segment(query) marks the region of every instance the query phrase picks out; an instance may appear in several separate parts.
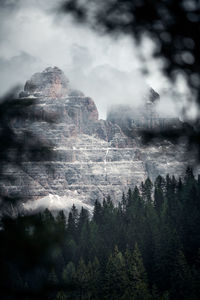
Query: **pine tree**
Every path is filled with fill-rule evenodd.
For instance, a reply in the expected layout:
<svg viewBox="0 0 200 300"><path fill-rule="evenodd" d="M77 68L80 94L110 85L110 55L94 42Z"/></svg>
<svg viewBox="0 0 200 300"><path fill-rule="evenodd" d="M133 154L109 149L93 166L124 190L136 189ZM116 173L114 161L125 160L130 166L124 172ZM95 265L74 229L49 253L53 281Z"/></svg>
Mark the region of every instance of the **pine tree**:
<svg viewBox="0 0 200 300"><path fill-rule="evenodd" d="M170 220L173 224L175 227L178 221L177 218L180 208L179 203L177 197L177 188L178 184L174 176L171 178L168 174L166 177L165 193L166 203L167 215Z"/></svg>
<svg viewBox="0 0 200 300"><path fill-rule="evenodd" d="M133 201L132 196L132 192L130 188L128 190L126 203L127 207L130 207L132 204L132 199Z"/></svg>
<svg viewBox="0 0 200 300"><path fill-rule="evenodd" d="M64 233L64 232L66 228L66 218L64 213L62 209L61 211L59 211L57 216L56 217L56 225L59 231L60 232L62 233L60 234Z"/></svg>
<svg viewBox="0 0 200 300"><path fill-rule="evenodd" d="M124 294L127 280L125 264L125 261L123 256L116 246L113 254L109 257L105 273L105 280L104 287L105 285L105 290L104 295L105 293L105 299L115 300L116 299L123 299Z"/></svg>
<svg viewBox="0 0 200 300"><path fill-rule="evenodd" d="M81 231L81 230L85 224L88 224L89 220L89 214L87 210L82 207L78 218L78 223L77 225L79 234Z"/></svg>
<svg viewBox="0 0 200 300"><path fill-rule="evenodd" d="M98 294L98 292L101 287L101 267L99 261L97 257L95 257L92 263L92 278L94 295L97 291Z"/></svg>
<svg viewBox="0 0 200 300"><path fill-rule="evenodd" d="M128 299L132 299L141 300L150 299L150 294L148 289L147 280L147 274L146 274L142 259L141 254L137 245L136 243L133 253L131 253L127 248L125 255L126 264L128 279L127 281L126 292L127 297L131 297Z"/></svg>
<svg viewBox="0 0 200 300"><path fill-rule="evenodd" d="M98 259L95 257L94 261L91 263L90 261L88 264L88 299L99 299L99 295L100 295L102 290L100 269L100 265Z"/></svg>
<svg viewBox="0 0 200 300"><path fill-rule="evenodd" d="M148 203L148 202L151 203L152 201L152 193L153 185L149 177L145 180L145 183L142 182L141 185L140 190L141 188L142 197L144 201Z"/></svg>
<svg viewBox="0 0 200 300"><path fill-rule="evenodd" d="M74 263L73 262L69 262L65 268L63 270L62 275L62 279L64 283L64 284L69 285L73 285L75 281L76 272Z"/></svg>
<svg viewBox="0 0 200 300"><path fill-rule="evenodd" d="M177 188L178 192L180 193L182 190L183 186L182 179L179 177Z"/></svg>
<svg viewBox="0 0 200 300"><path fill-rule="evenodd" d="M61 291L59 291L56 296L55 300L67 300L67 296L65 292Z"/></svg>
<svg viewBox="0 0 200 300"><path fill-rule="evenodd" d="M75 206L74 203L68 217L68 222L67 231L69 235L70 236L74 238L76 238L77 229L78 217L78 211Z"/></svg>
<svg viewBox="0 0 200 300"><path fill-rule="evenodd" d="M124 214L125 210L126 212L127 200L125 196L125 194L123 191L121 205L122 211Z"/></svg>
<svg viewBox="0 0 200 300"><path fill-rule="evenodd" d="M157 245L155 259L154 271L155 275L154 277L154 281L157 286L162 292L170 289L171 281L171 274L173 273L175 260L178 252L181 248L182 246L178 235L177 232L172 226L170 222L168 222L168 218L164 220L163 219L163 223L161 223L160 234L160 240L158 244Z"/></svg>
<svg viewBox="0 0 200 300"><path fill-rule="evenodd" d="M76 273L76 278L79 290L80 295L80 299L84 299L84 295L87 294L88 290L89 276L88 269L83 259L81 258L78 265Z"/></svg>
<svg viewBox="0 0 200 300"><path fill-rule="evenodd" d="M42 214L42 218L44 223L49 225L54 222L54 220L53 216L49 210L47 209L46 208Z"/></svg>
<svg viewBox="0 0 200 300"><path fill-rule="evenodd" d="M182 208L181 213L181 235L183 243L183 246L185 250L185 255L188 257L194 257L197 251L200 246L200 230L199 232L200 224L200 195L198 189L198 182L194 179L192 171L189 169L186 174L184 184L181 195Z"/></svg>
<svg viewBox="0 0 200 300"><path fill-rule="evenodd" d="M185 257L182 251L179 251L175 259L174 268L172 273L171 274L171 287L170 296L172 299L183 300L185 299L190 300L191 294L190 287L189 289L188 284L190 281L190 275L189 268L186 261Z"/></svg>
<svg viewBox="0 0 200 300"><path fill-rule="evenodd" d="M93 215L93 219L96 224L101 224L102 218L102 207L99 201L97 199L95 202Z"/></svg>
<svg viewBox="0 0 200 300"><path fill-rule="evenodd" d="M200 291L200 248L198 251L198 254L192 269L191 287L191 288L193 292L192 295L194 297L190 299L198 300L199 299Z"/></svg>
<svg viewBox="0 0 200 300"><path fill-rule="evenodd" d="M86 220L85 221L80 229L81 231L77 234L79 234L78 240L79 238L80 246L79 248L80 252L80 256L82 256L84 257L86 262L88 262L90 258L90 244L91 246L90 239L90 235L89 220L84 219Z"/></svg>
<svg viewBox="0 0 200 300"><path fill-rule="evenodd" d="M184 180L185 183L189 183L194 180L194 178L193 169L189 166L186 168Z"/></svg>
<svg viewBox="0 0 200 300"><path fill-rule="evenodd" d="M158 176L155 181L154 187L155 185L154 196L154 205L158 213L160 214L161 211L163 207L164 203L164 187L165 183L163 178L160 176Z"/></svg>
<svg viewBox="0 0 200 300"><path fill-rule="evenodd" d="M117 300L145 300L150 298L149 285L152 291L151 300L198 300L200 292L200 267L198 249L200 249L200 179L196 180L191 170L188 170L183 183L180 178L178 183L175 178L168 175L165 180L159 175L155 183L155 201L150 200L151 184L144 182L140 192L136 186L125 198L126 206L122 213L122 204L116 209L109 196L102 204L95 202L94 215L91 220L83 208L78 216L77 208L73 206L69 216L69 221L66 226L64 213L60 212L55 218L48 210L32 216L19 216L15 219L1 219L2 227L0 231L0 264L2 277L0 283L2 293L22 292L27 293L41 287L46 283L51 299L66 299L98 300L102 299ZM139 246L135 246L134 251L131 250L136 241ZM5 295L6 300L11 295Z"/></svg>

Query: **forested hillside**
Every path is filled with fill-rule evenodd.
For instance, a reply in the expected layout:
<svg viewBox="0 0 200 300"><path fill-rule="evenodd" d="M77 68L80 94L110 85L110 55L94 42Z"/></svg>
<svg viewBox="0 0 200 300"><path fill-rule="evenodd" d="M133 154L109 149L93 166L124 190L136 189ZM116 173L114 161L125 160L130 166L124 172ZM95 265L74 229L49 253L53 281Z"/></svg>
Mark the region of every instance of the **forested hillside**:
<svg viewBox="0 0 200 300"><path fill-rule="evenodd" d="M147 299L194 300L199 299L200 291L200 176L197 180L193 174L192 170L188 168L183 179L168 176L164 177L158 176L154 184L148 179L138 187L128 191L127 195L123 195L118 207L114 206L109 196L101 205L96 198L92 217L84 208L79 213L74 205L66 221L65 213L52 214L49 210L29 216L20 216L15 219L3 218L0 239L1 246L0 250L1 278L0 283L1 299L39 299L68 300L76 299L143 300Z"/></svg>

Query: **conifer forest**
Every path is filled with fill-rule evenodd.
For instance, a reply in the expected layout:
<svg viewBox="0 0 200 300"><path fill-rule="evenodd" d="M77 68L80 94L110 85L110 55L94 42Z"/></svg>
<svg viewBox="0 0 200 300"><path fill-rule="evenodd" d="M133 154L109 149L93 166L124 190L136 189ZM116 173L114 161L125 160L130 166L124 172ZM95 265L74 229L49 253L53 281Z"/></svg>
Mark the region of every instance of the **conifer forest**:
<svg viewBox="0 0 200 300"><path fill-rule="evenodd" d="M19 216L13 219L4 217L1 224L0 239L1 246L0 251L1 278L0 285L2 299L41 299L64 300L80 299L85 300L93 299L126 300L158 300L198 300L200 293L200 177L195 178L191 168L187 168L183 179L168 176L164 178L159 175L153 184L149 178L139 186L122 195L122 199L117 207L113 205L112 200L109 196L101 203L95 198L94 210L92 214L83 208L79 212L74 204L67 218L62 210L55 214L47 210L30 215Z"/></svg>

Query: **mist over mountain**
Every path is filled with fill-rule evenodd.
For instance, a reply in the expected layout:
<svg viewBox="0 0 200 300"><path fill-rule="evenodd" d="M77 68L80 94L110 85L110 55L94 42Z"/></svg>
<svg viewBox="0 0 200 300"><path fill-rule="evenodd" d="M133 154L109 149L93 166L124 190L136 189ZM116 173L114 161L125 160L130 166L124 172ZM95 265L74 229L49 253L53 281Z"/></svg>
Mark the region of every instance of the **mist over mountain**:
<svg viewBox="0 0 200 300"><path fill-rule="evenodd" d="M35 106L31 116L34 120L34 112L45 120L47 114L51 116L56 120L52 125L46 122L25 120L13 124L13 128L23 136L27 130L32 132L47 144L53 145L52 158L42 161L38 159L31 161L26 157L22 163L23 168L18 175L16 172L16 180L8 183L1 182L1 188L5 190L8 195L17 196L24 194L29 202L24 204L23 208L30 210L48 207L53 210L62 209L68 210L72 203L92 209L96 198L100 201L110 195L115 204L119 202L123 192L127 192L128 188L132 188L149 177L152 181L159 175L175 174L181 176L188 165L194 165L195 159L195 154L188 155L187 145L184 140L177 144L173 144L170 140L153 141L149 144L142 144L142 130L178 129L182 128L183 124L179 119L172 116L167 118L159 114L156 108L161 99L156 91L144 85L144 95L139 106L124 103L111 106L106 120L100 120L98 111L93 99L84 95L81 91L73 88L63 71L57 67L48 67L40 73L33 74L30 79L25 82L24 89L19 95L19 101L35 101ZM12 168L8 165L4 173L9 174L13 172ZM30 177L30 184L26 186L26 176ZM195 172L199 171L196 165Z"/></svg>
<svg viewBox="0 0 200 300"><path fill-rule="evenodd" d="M0 226L0 300L198 300L200 296L200 85L200 3L194 0L164 1L138 0L0 0Z"/></svg>
<svg viewBox="0 0 200 300"><path fill-rule="evenodd" d="M66 74L70 74L70 79L71 83L75 88L80 89L86 94L94 98L100 114L100 118L106 119L107 109L110 105L118 104L122 100L124 103L133 102L138 106L143 96L143 90L145 85L149 85L156 90L162 98L163 89L172 90L168 80L160 73L160 62L152 58L148 61L149 75L144 76L140 56L141 52L130 38L125 36L113 37L106 34L98 34L90 29L86 25L85 28L68 17L56 13L61 1L39 1L34 0L26 1L7 1L1 2L0 22L1 38L2 44L0 52L0 94L2 95L12 87L17 84L23 85L27 78L30 78L33 73L39 72L47 66L57 66L63 70ZM185 95L186 85L184 79L180 86L175 86L174 89L177 93L177 101L171 101L171 95L165 95L166 103L162 112L170 110L175 116L179 116L182 108L185 104L183 97L178 94L182 88ZM148 56L150 58L153 46L151 42L146 39L142 48ZM180 106L177 108L176 102Z"/></svg>

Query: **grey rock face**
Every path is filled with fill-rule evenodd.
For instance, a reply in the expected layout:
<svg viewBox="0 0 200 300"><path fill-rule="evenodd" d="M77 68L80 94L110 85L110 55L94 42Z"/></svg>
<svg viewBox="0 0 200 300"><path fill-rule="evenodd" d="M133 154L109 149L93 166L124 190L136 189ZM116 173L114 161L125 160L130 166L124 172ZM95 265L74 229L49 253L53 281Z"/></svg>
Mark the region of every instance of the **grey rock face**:
<svg viewBox="0 0 200 300"><path fill-rule="evenodd" d="M182 125L181 121L177 118L165 118L158 115L156 108L157 103L159 100L159 95L151 88L149 92L143 100L143 105L136 109L130 105L120 105L112 106L108 114L107 120L115 124L118 124L125 134L133 138L135 138L141 130L153 130L178 128Z"/></svg>
<svg viewBox="0 0 200 300"><path fill-rule="evenodd" d="M16 172L16 182L8 182L2 186L9 194L16 194L21 193L39 203L39 199L46 199L49 194L55 203L59 203L60 199L64 199L64 205L73 201L85 205L92 205L96 199L102 200L109 194L116 203L121 200L122 192L144 180L149 176L153 180L159 175L173 174L181 175L187 165L193 161L187 161L187 154L184 144L176 146L167 141L160 144L153 144L149 146L142 145L139 134L129 136L121 123L111 118L107 121L99 120L96 105L92 99L84 96L81 92L73 91L61 70L57 68L47 68L44 72L35 74L25 85L25 92L29 97L39 92L40 97L36 99L35 110L44 116L48 113L56 116L56 122L52 124L37 121L33 122L27 121L16 129L23 134L24 130L29 130L39 135L44 141L48 141L54 145L51 161L39 162L31 162L24 160L20 174ZM8 175L18 171L8 167L5 171ZM152 96L151 105L155 102L155 97ZM27 188L27 177L30 182ZM127 121L125 117L125 127Z"/></svg>
<svg viewBox="0 0 200 300"><path fill-rule="evenodd" d="M30 80L27 81L24 87L24 91L19 95L22 97L26 97L30 95L32 95L36 97L42 97L40 96L49 97L54 97L54 98L66 96L69 91L69 82L65 75L64 74L59 68L55 67L48 67L41 73L36 73L32 76Z"/></svg>

